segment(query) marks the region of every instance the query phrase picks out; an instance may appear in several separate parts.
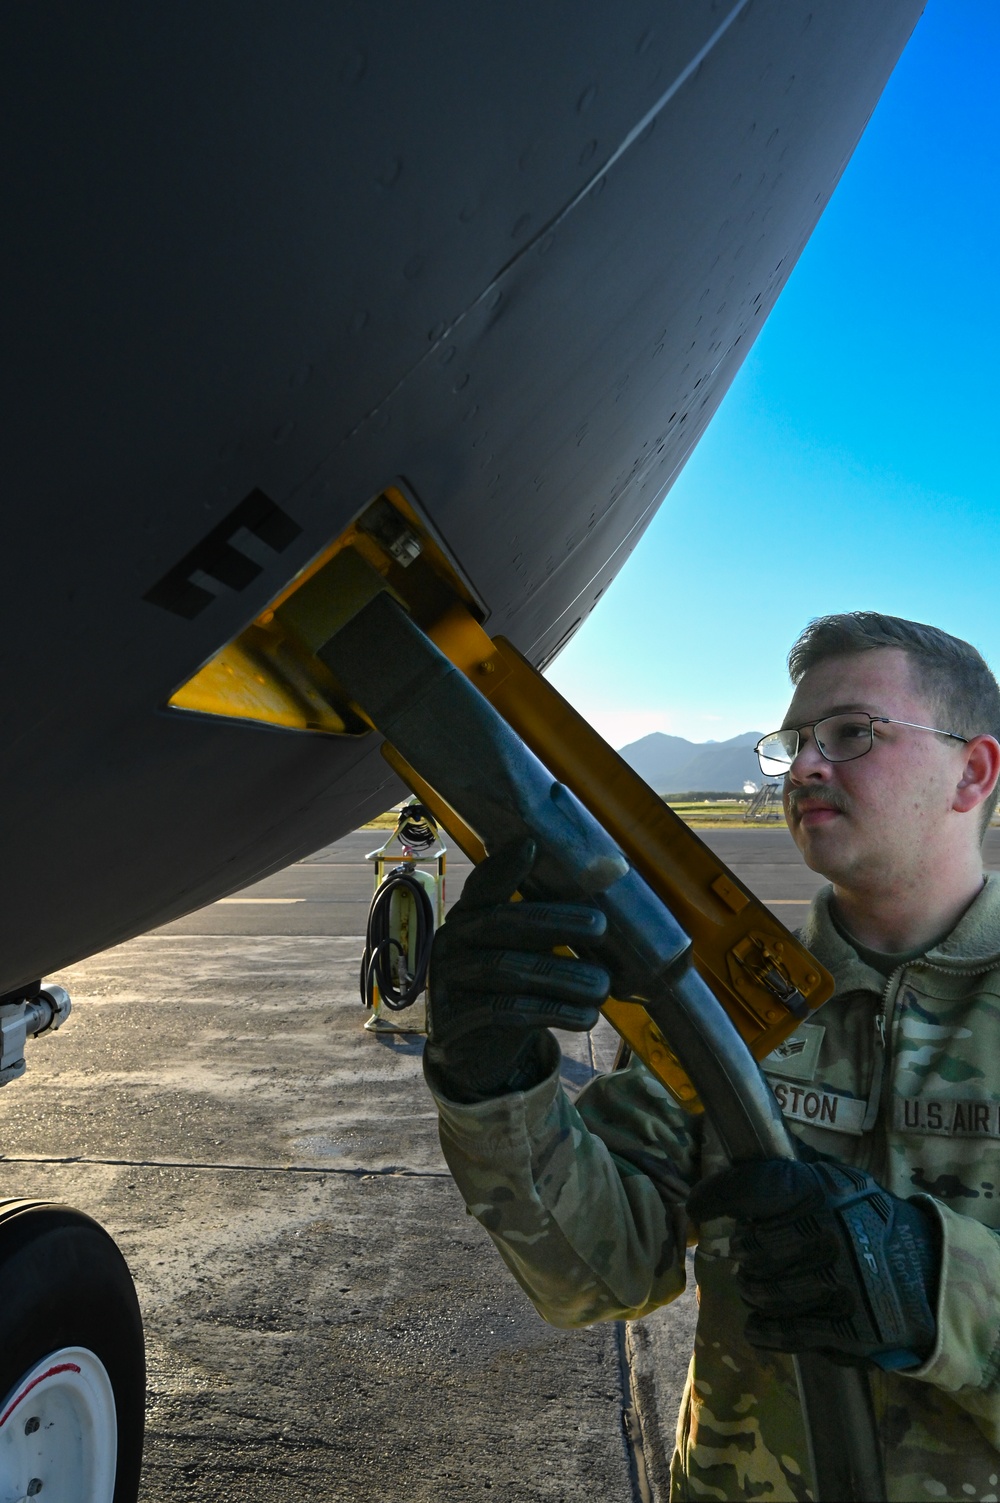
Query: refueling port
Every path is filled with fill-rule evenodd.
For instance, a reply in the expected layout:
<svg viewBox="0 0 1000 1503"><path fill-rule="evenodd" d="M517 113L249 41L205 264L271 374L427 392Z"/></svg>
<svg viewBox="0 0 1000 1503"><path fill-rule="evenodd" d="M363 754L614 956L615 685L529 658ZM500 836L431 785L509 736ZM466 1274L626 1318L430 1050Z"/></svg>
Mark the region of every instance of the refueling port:
<svg viewBox="0 0 1000 1503"><path fill-rule="evenodd" d="M351 736L365 735L371 727L347 702L329 669L316 654L342 618L378 588L388 589L427 631L457 604L477 625L487 617L483 603L413 497L398 482L377 495L330 545L297 575L253 622L169 697L168 706L174 710L255 721L288 730Z"/></svg>

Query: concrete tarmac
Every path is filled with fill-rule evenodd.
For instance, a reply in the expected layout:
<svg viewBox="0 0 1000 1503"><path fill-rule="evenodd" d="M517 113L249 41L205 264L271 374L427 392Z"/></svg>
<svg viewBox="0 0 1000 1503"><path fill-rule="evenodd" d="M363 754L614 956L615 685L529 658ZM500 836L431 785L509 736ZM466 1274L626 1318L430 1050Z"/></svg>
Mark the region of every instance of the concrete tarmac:
<svg viewBox="0 0 1000 1503"><path fill-rule="evenodd" d="M673 1429L694 1325L691 1293L643 1323L560 1332L542 1323L464 1207L439 1155L434 1112L420 1075L420 1039L369 1035L357 997L357 971L372 880L363 854L382 842L382 832L362 831L238 895L69 969L57 978L73 994L74 1014L59 1035L29 1043L27 1077L0 1092L3 1129L0 1194L64 1200L95 1216L116 1236L136 1277L148 1335L149 1405L143 1503L299 1503L413 1503L493 1497L518 1503L621 1503L665 1499ZM820 881L802 866L784 829L708 831L705 839L793 928ZM604 1027L590 1041L568 1038L563 1080L574 1091L612 1060L616 1037ZM456 899L469 864L457 859L449 869L449 898ZM1000 838L991 835L987 856L998 865Z"/></svg>

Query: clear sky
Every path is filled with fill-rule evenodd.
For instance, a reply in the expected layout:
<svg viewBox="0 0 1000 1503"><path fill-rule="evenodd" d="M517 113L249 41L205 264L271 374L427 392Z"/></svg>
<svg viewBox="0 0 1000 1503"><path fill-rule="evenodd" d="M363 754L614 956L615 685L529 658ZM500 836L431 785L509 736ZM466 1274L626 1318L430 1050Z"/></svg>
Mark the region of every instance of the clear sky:
<svg viewBox="0 0 1000 1503"><path fill-rule="evenodd" d="M824 215L713 422L630 560L548 676L616 747L657 729L701 741L779 725L790 693L784 663L788 647L808 618L839 610L869 608L933 623L974 643L1000 673L1000 85L1000 5L994 0L931 0Z"/></svg>

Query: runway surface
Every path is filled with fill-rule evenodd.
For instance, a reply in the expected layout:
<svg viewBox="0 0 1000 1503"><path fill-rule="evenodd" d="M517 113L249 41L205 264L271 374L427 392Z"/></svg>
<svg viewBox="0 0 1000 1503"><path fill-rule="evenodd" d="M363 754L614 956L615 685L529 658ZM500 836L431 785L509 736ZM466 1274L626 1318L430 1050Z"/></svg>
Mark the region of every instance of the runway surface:
<svg viewBox="0 0 1000 1503"><path fill-rule="evenodd" d="M636 1326L558 1332L541 1322L464 1208L439 1155L433 1108L420 1076L420 1039L364 1033L355 982L372 879L363 854L383 841L382 831L361 831L249 890L74 967L57 977L73 994L74 1014L59 1035L29 1044L27 1077L0 1092L4 1151L0 1195L62 1199L98 1217L120 1241L136 1278L147 1327L150 1392L144 1503L299 1503L413 1503L493 1497L515 1503L636 1503L636 1436L640 1436L651 1498L666 1499L668 1462L693 1321L692 1294ZM708 831L706 840L794 928L820 880L803 868L784 829ZM573 1091L613 1057L615 1036L602 1028L591 1042L570 1040L563 1077ZM449 869L449 897L457 897L469 865L457 859ZM988 838L988 866L1000 865L999 831Z"/></svg>
<svg viewBox="0 0 1000 1503"><path fill-rule="evenodd" d="M160 934L289 935L363 935L370 892L369 868L363 857L382 843L386 832L362 829L334 845L244 891L161 929ZM706 831L702 837L790 927L795 927L822 880L803 866L785 828L752 827ZM447 885L449 903L457 899L470 865L460 852L449 858Z"/></svg>

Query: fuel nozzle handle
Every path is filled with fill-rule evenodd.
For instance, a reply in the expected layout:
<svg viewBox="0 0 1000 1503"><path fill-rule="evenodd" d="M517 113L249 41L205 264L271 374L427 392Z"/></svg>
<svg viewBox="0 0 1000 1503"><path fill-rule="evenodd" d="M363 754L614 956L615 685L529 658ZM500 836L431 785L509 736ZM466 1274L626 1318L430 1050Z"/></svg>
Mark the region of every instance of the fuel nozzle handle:
<svg viewBox="0 0 1000 1503"><path fill-rule="evenodd" d="M318 651L342 686L404 758L425 778L492 851L529 836L538 850L527 895L541 899L588 901L603 909L608 923L599 958L611 973L615 996L639 998L679 1056L703 1101L713 1103L712 1118L730 1158L794 1157L794 1149L774 1098L723 1008L693 967L690 938L610 836L568 788L559 783L483 696L386 592L379 593L362 606Z"/></svg>

